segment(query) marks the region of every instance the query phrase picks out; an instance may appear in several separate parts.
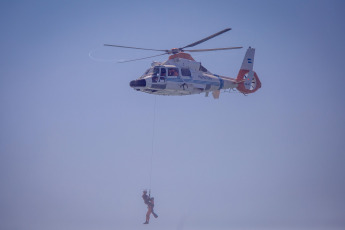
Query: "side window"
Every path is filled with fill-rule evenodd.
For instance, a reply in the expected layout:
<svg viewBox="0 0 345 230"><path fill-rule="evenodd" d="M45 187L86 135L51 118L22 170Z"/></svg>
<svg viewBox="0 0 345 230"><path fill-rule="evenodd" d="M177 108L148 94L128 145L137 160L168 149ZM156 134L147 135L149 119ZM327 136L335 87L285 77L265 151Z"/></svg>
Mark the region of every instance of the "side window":
<svg viewBox="0 0 345 230"><path fill-rule="evenodd" d="M185 68L181 68L181 72L182 76L191 76L191 73L189 69Z"/></svg>
<svg viewBox="0 0 345 230"><path fill-rule="evenodd" d="M168 68L168 76L179 76L179 72L177 68Z"/></svg>
<svg viewBox="0 0 345 230"><path fill-rule="evenodd" d="M161 68L160 74L161 78L163 75L165 78L166 74L166 69L165 68Z"/></svg>
<svg viewBox="0 0 345 230"><path fill-rule="evenodd" d="M159 82L166 82L166 69L165 68L161 68L160 71L160 75Z"/></svg>

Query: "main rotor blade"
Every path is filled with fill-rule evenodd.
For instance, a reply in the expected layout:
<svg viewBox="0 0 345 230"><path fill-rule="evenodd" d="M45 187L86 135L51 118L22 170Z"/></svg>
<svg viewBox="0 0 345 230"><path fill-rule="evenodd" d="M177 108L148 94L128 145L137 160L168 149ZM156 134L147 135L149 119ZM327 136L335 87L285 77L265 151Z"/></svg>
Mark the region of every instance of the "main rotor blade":
<svg viewBox="0 0 345 230"><path fill-rule="evenodd" d="M159 51L163 52L167 52L170 50L162 50L154 49L140 48L136 47L122 46L118 45L104 44L104 46L109 46L122 48L137 49L144 50Z"/></svg>
<svg viewBox="0 0 345 230"><path fill-rule="evenodd" d="M189 48L187 47L193 47L208 40L220 35L232 29L230 28L226 28L228 29L225 29L219 32L207 37L203 39L193 43L179 49Z"/></svg>
<svg viewBox="0 0 345 230"><path fill-rule="evenodd" d="M221 48L205 49L200 49L188 50L184 50L182 51L191 52L198 52L213 51L224 50L237 49L244 48L242 47L230 47L226 48Z"/></svg>
<svg viewBox="0 0 345 230"><path fill-rule="evenodd" d="M135 61L146 59L159 56L165 55L168 53L164 53L162 54L157 55L141 58L129 60L121 61L117 62L119 63L123 63Z"/></svg>

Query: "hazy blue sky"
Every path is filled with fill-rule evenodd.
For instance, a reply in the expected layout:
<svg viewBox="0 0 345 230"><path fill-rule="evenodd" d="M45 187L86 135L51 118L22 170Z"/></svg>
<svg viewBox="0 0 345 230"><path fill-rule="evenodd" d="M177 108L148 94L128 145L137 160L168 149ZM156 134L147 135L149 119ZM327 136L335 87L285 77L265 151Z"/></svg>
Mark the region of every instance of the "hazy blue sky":
<svg viewBox="0 0 345 230"><path fill-rule="evenodd" d="M162 229L166 230L239 229L345 229L345 129L344 76L345 30L344 1L118 1L5 1L0 3L0 230L59 230ZM256 47L255 69L262 82L262 89L251 95L222 93L219 100L199 95L178 97L156 96L137 92L129 87L129 81L138 78L155 61L165 61L167 56L117 65L116 60L144 57L157 54L153 52L102 47L104 43L162 49L184 46L228 27L233 30L196 47L205 48L241 46L245 49L192 55L214 74L236 77L247 47ZM156 114L152 161L152 194L155 198L159 219L152 219L149 226L144 225L146 208L141 198L142 189L149 188L154 106L156 99ZM97 60L89 57L90 51Z"/></svg>

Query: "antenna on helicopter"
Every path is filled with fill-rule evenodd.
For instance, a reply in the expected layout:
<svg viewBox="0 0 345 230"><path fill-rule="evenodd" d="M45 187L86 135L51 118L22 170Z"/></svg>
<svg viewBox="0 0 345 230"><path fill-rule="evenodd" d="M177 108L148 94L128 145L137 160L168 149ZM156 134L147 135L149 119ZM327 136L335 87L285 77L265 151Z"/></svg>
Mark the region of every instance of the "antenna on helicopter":
<svg viewBox="0 0 345 230"><path fill-rule="evenodd" d="M164 52L164 53L157 55L151 56L135 59L123 61L118 62L121 63L135 61L151 58L168 54L175 54L183 52L200 52L217 51L222 50L239 49L244 47L231 47L221 48L201 49L184 50L187 48L193 47L211 39L231 30L231 28L227 28L207 37L195 42L180 48L175 48L163 50L164 49L159 49L143 48L127 46L108 44L104 44L104 46L108 46L120 48L135 49L142 50L155 51Z"/></svg>

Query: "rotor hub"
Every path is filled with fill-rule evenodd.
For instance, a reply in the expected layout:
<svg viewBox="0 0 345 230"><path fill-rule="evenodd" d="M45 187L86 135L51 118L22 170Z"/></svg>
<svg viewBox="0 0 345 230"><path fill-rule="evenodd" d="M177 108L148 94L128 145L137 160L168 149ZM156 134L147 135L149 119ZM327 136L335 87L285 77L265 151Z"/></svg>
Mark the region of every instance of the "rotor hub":
<svg viewBox="0 0 345 230"><path fill-rule="evenodd" d="M183 51L178 48L173 48L172 50L171 48L171 53L174 54L176 54L180 52L181 51Z"/></svg>

